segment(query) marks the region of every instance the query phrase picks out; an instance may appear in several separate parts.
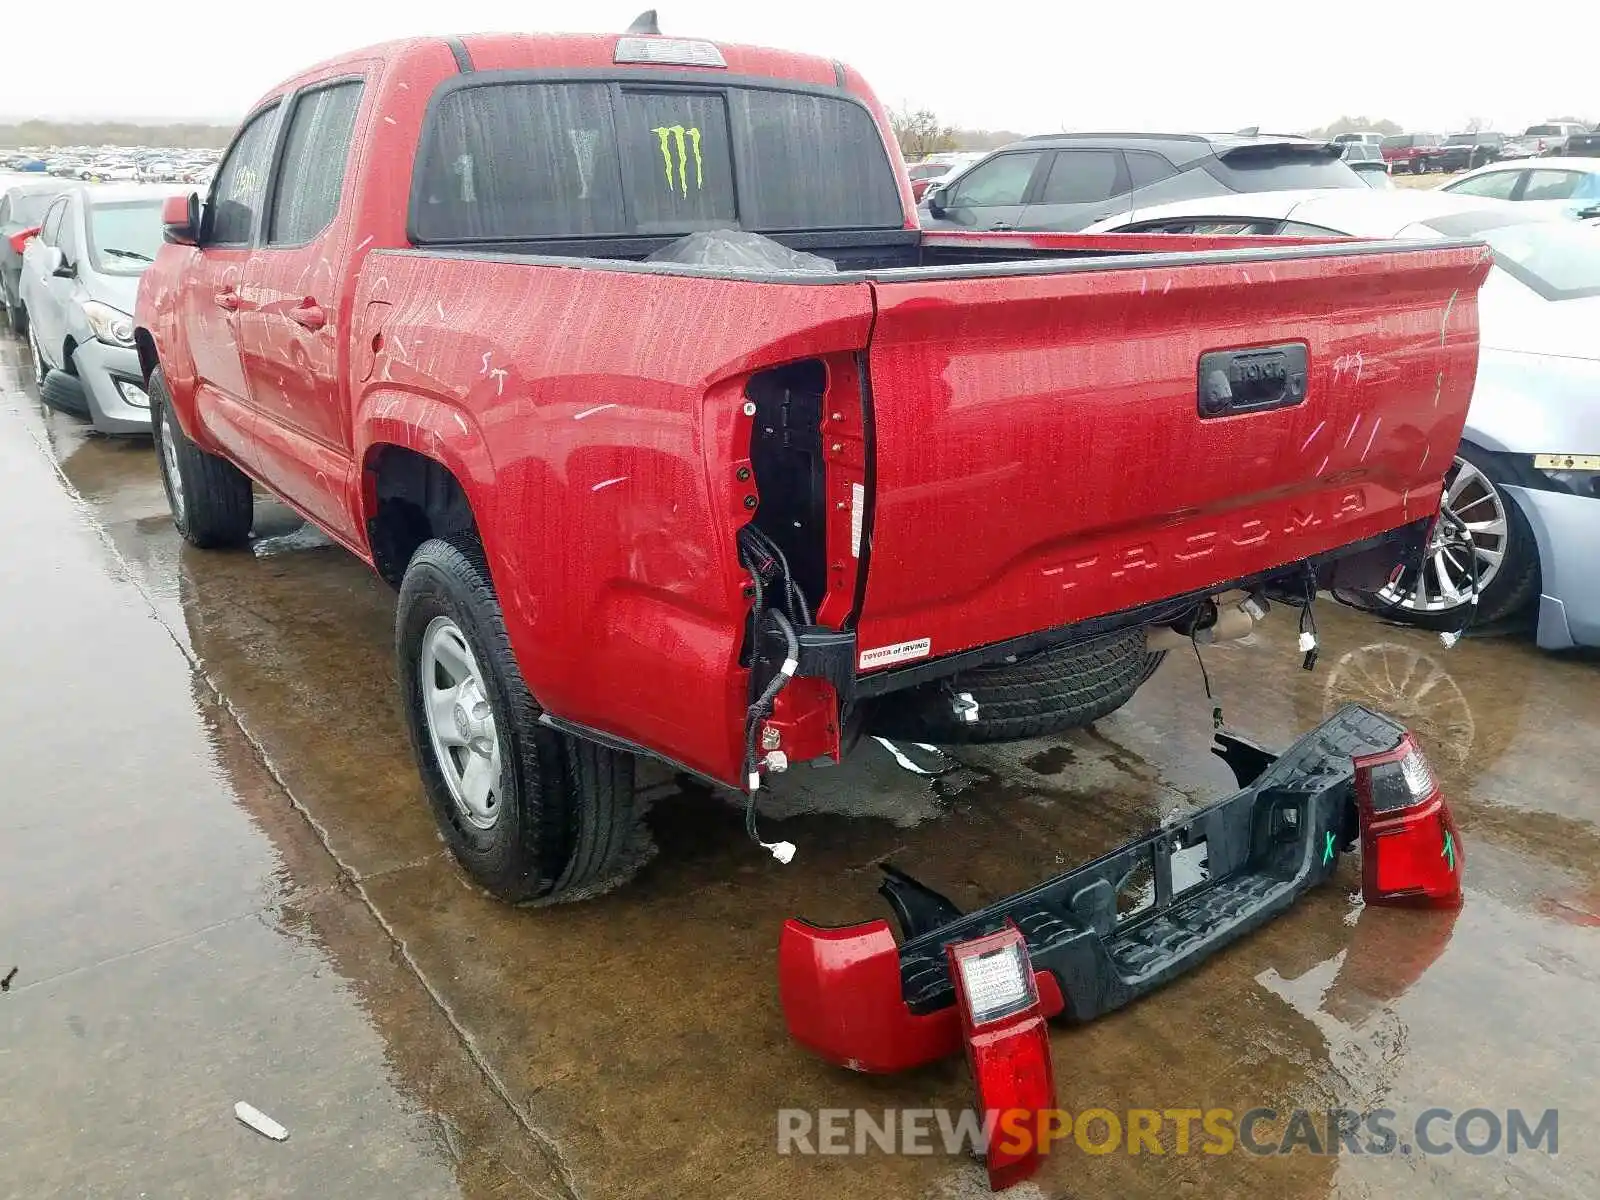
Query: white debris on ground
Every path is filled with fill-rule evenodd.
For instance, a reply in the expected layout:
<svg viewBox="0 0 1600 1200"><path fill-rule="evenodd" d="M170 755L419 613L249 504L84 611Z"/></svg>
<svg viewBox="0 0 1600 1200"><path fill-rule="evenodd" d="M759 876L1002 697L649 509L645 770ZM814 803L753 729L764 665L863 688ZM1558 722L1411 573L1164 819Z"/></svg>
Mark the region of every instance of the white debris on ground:
<svg viewBox="0 0 1600 1200"><path fill-rule="evenodd" d="M238 1101L234 1108L235 1116L239 1121L265 1136L276 1141L285 1141L289 1135L287 1129L282 1125L246 1102Z"/></svg>

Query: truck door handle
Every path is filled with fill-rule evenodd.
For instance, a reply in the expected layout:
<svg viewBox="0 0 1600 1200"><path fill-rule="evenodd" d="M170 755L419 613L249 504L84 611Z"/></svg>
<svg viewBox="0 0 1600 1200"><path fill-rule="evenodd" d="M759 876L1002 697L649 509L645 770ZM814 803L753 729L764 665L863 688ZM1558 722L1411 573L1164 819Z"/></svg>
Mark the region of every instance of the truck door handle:
<svg viewBox="0 0 1600 1200"><path fill-rule="evenodd" d="M216 306L226 312L236 312L240 306L240 299L236 291L231 288L227 288L214 294L214 301Z"/></svg>
<svg viewBox="0 0 1600 1200"><path fill-rule="evenodd" d="M308 297L301 305L291 310L288 314L289 318L309 331L314 332L323 328L326 323L326 316L323 308Z"/></svg>
<svg viewBox="0 0 1600 1200"><path fill-rule="evenodd" d="M997 222L989 227L989 231L1010 231L1014 230L1014 225L1001 222Z"/></svg>

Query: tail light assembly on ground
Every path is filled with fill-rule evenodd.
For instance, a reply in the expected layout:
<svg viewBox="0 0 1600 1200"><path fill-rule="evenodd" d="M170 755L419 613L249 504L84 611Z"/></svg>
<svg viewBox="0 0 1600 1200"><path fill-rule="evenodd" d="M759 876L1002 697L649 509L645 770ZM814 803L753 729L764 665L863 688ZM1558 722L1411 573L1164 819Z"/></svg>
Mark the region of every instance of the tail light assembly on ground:
<svg viewBox="0 0 1600 1200"><path fill-rule="evenodd" d="M1453 908L1460 906L1463 846L1437 779L1412 734L1382 715L1352 704L1276 755L1232 734L1220 733L1213 748L1239 779L1240 791L1076 868L969 914L912 877L887 865L880 889L900 925L899 941L887 920L826 929L798 919L786 921L778 946L780 997L791 1037L822 1058L852 1070L878 1073L904 1070L965 1052L987 1135L986 1163L992 1189L1007 1188L1036 1172L1049 1139L1042 1126L1058 1109L1047 1021L1082 1024L1147 994L1287 909L1306 891L1335 877L1340 856L1359 848L1363 898L1367 904ZM1138 904L1119 903L1134 878L1149 881Z"/></svg>

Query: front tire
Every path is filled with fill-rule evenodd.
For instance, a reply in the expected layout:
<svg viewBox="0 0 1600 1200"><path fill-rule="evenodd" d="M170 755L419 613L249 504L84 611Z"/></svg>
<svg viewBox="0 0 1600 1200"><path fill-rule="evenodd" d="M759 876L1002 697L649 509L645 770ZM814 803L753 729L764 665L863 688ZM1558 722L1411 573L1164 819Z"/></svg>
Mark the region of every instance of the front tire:
<svg viewBox="0 0 1600 1200"><path fill-rule="evenodd" d="M229 461L201 449L190 440L170 412L171 396L160 367L151 374L147 390L150 401L152 429L160 471L175 526L186 541L199 548L236 547L247 542L253 522L253 495L249 478Z"/></svg>
<svg viewBox="0 0 1600 1200"><path fill-rule="evenodd" d="M522 679L481 549L474 538L465 535L426 541L411 559L402 580L396 618L396 650L407 728L429 803L444 839L467 872L495 896L510 902L582 898L606 890L625 879L643 860L647 848L635 794L633 757L558 732L539 723L540 709Z"/></svg>

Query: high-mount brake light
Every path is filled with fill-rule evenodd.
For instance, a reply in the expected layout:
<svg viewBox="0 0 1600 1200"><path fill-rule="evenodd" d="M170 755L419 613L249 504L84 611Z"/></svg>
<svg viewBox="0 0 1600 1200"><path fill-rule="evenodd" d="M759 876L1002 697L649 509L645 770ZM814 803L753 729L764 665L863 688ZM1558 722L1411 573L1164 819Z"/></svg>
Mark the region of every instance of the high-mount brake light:
<svg viewBox="0 0 1600 1200"><path fill-rule="evenodd" d="M614 63L621 64L671 65L725 68L727 64L719 48L713 43L702 40L663 37L623 36L618 39L614 55Z"/></svg>
<svg viewBox="0 0 1600 1200"><path fill-rule="evenodd" d="M956 991L967 1055L978 1093L978 1106L987 1133L986 1164L992 1189L1001 1190L1033 1175L1048 1148L1049 1125L1056 1103L1048 1030L1025 941L1016 926L1009 923L1004 930L947 946L947 956Z"/></svg>
<svg viewBox="0 0 1600 1200"><path fill-rule="evenodd" d="M1353 758L1362 852L1363 896L1367 903L1452 908L1460 906L1463 851L1458 830L1432 770L1420 748L1408 732L1392 750Z"/></svg>

